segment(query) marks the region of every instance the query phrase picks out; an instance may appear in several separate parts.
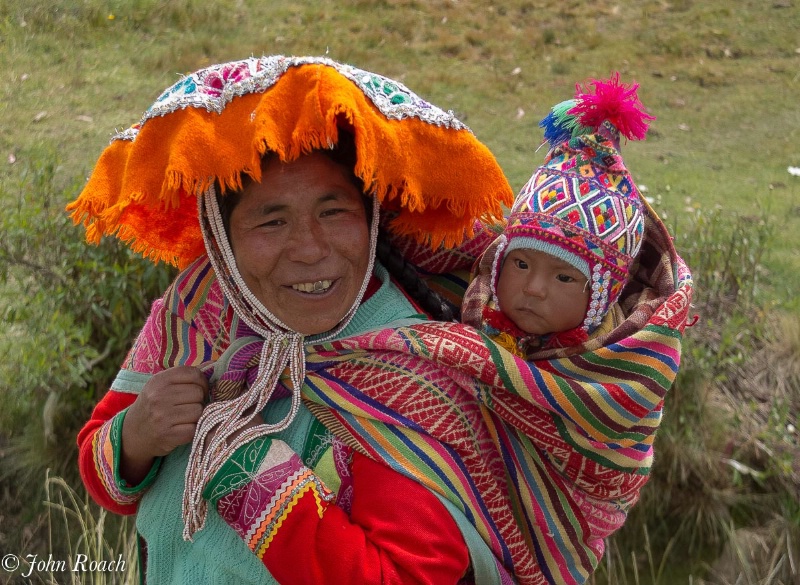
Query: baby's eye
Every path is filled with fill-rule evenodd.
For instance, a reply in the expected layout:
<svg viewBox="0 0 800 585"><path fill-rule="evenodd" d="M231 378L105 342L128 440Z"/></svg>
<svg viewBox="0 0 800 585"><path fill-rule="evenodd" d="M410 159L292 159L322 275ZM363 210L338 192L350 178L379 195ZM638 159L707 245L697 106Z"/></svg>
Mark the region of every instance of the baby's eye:
<svg viewBox="0 0 800 585"><path fill-rule="evenodd" d="M569 283L577 281L576 280L576 279L566 274L558 274L556 278L561 282L565 283Z"/></svg>
<svg viewBox="0 0 800 585"><path fill-rule="evenodd" d="M515 259L514 261L517 268L524 270L528 269L528 264L523 260L519 259Z"/></svg>

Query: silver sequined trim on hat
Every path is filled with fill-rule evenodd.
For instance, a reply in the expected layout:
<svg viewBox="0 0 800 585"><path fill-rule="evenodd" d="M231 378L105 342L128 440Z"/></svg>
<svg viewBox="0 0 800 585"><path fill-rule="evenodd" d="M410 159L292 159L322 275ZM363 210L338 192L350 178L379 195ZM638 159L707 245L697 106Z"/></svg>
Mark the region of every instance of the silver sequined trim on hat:
<svg viewBox="0 0 800 585"><path fill-rule="evenodd" d="M191 107L204 109L210 112L221 113L233 98L253 93L264 92L273 85L289 68L310 64L326 65L333 68L356 85L372 102L386 118L399 120L413 117L434 125L471 132L469 128L456 118L452 111L444 111L419 97L400 82L322 57L303 57L265 56L211 66L186 76L166 90L145 113L139 124L114 135L111 140L134 140L147 120Z"/></svg>

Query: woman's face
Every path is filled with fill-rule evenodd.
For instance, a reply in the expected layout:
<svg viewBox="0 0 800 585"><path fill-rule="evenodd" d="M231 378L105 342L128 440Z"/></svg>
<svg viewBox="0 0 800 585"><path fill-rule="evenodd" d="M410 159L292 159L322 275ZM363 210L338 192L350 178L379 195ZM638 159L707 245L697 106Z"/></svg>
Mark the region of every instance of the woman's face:
<svg viewBox="0 0 800 585"><path fill-rule="evenodd" d="M266 308L292 330L307 335L322 333L333 329L343 318L355 301L364 280L369 261L369 233L362 193L354 184L349 171L318 151L290 163L281 163L277 157L271 157L264 165L261 182L252 182L242 190L240 200L231 213L229 227L231 244L239 271L248 287Z"/></svg>

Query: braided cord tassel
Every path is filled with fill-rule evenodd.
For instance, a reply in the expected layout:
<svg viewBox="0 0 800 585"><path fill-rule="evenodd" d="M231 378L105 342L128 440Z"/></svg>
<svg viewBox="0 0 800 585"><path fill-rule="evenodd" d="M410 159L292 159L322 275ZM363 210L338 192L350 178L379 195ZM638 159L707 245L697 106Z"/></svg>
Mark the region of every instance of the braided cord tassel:
<svg viewBox="0 0 800 585"><path fill-rule="evenodd" d="M197 427L186 472L182 511L184 519L183 538L190 541L195 533L203 528L207 514L207 503L202 497L203 488L239 447L258 437L283 430L291 424L299 409L302 378L298 379L298 373L304 371L304 352L291 351L298 346L302 348L302 343L292 337L300 334L292 334L283 336L274 336L262 345L258 377L251 388L236 398L209 404L204 410ZM292 375L292 403L289 413L279 423L258 425L240 432L252 419L255 414L262 411L271 398L283 367L278 366L288 363Z"/></svg>
<svg viewBox="0 0 800 585"><path fill-rule="evenodd" d="M239 397L212 403L206 406L197 426L185 475L185 485L182 508L184 524L183 539L191 541L195 532L203 528L207 515L207 503L202 497L203 489L237 448L256 438L283 430L291 424L300 408L301 393L306 367L303 335L292 330L266 309L245 284L239 272L224 226L216 197L214 185L198 196L199 219L208 256L223 291L238 316L255 332L264 339L256 379L251 387ZM277 424L261 424L242 430L268 403L283 371L288 365L292 397L289 413ZM369 262L361 287L352 306L337 327L314 342L334 338L349 324L363 298L373 271L379 227L379 204L374 200L370 231Z"/></svg>

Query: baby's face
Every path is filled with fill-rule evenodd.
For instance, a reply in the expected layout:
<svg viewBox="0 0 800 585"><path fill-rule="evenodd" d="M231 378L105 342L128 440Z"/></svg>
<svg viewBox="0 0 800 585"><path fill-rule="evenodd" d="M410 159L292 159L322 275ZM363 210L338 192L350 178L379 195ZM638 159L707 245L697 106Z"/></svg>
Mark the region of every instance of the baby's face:
<svg viewBox="0 0 800 585"><path fill-rule="evenodd" d="M569 330L581 325L586 314L591 291L585 276L569 263L543 252L529 249L515 249L508 253L502 266L497 287L497 295L502 312L524 331L531 334L542 335Z"/></svg>

